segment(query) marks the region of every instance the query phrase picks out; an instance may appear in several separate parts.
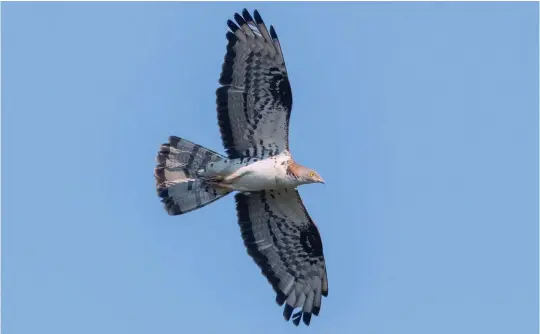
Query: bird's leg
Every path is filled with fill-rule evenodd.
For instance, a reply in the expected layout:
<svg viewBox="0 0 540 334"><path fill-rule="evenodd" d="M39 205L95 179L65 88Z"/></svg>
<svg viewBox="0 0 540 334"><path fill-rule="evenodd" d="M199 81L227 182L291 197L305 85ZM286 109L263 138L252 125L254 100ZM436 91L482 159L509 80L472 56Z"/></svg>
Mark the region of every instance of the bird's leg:
<svg viewBox="0 0 540 334"><path fill-rule="evenodd" d="M198 177L202 180L207 184L212 186L213 187L222 189L233 190L231 185L224 181L224 176L215 175L214 176L210 176Z"/></svg>
<svg viewBox="0 0 540 334"><path fill-rule="evenodd" d="M199 179L203 180L204 182L209 184L216 185L222 182L223 180L223 176L215 175L211 176L199 176Z"/></svg>
<svg viewBox="0 0 540 334"><path fill-rule="evenodd" d="M233 182L239 178L248 174L252 173L251 171L243 169L239 169L233 173L223 178L222 184L223 183L232 184Z"/></svg>
<svg viewBox="0 0 540 334"><path fill-rule="evenodd" d="M241 177L253 172L248 170L240 168L227 176L218 175L206 176L198 176L205 182L215 187L219 187L227 189L233 189L232 184Z"/></svg>

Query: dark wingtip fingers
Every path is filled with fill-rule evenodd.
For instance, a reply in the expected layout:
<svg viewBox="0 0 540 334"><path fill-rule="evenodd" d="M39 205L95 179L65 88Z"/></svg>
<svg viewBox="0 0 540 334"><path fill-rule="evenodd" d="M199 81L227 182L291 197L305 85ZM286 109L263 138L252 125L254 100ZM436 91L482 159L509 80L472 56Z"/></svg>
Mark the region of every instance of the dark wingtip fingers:
<svg viewBox="0 0 540 334"><path fill-rule="evenodd" d="M239 31L239 28L233 21L229 20L227 20L227 24L229 28L230 28L233 33L237 31L238 29Z"/></svg>
<svg viewBox="0 0 540 334"><path fill-rule="evenodd" d="M254 14L255 22L258 24L264 24L264 22L262 18L257 9L254 10Z"/></svg>

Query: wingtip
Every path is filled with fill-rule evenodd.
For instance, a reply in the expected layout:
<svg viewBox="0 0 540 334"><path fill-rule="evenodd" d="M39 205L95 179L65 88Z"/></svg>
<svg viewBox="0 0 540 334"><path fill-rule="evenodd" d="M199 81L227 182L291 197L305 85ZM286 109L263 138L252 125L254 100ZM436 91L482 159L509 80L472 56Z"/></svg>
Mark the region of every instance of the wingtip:
<svg viewBox="0 0 540 334"><path fill-rule="evenodd" d="M284 304L287 297L282 293L278 293L276 296L276 303L280 306L282 306Z"/></svg>
<svg viewBox="0 0 540 334"><path fill-rule="evenodd" d="M229 19L228 21L227 19L227 24L230 29L231 29L233 33L237 31L239 28L234 22Z"/></svg>
<svg viewBox="0 0 540 334"><path fill-rule="evenodd" d="M305 325L308 326L310 325L310 321L311 321L312 314L308 312L303 312L303 314L302 319Z"/></svg>
<svg viewBox="0 0 540 334"><path fill-rule="evenodd" d="M273 40L274 39L278 39L277 34L274 27L273 26L272 24L270 27L270 34Z"/></svg>
<svg viewBox="0 0 540 334"><path fill-rule="evenodd" d="M294 308L287 304L286 303L283 313L284 319L287 321L289 321L292 315Z"/></svg>
<svg viewBox="0 0 540 334"><path fill-rule="evenodd" d="M246 24L246 22L242 16L240 14L236 13L234 15L235 22L236 21L239 26L244 26L242 25Z"/></svg>
<svg viewBox="0 0 540 334"><path fill-rule="evenodd" d="M298 312L296 313L292 316L293 320L293 324L296 326L298 326L300 322L302 316L302 312Z"/></svg>
<svg viewBox="0 0 540 334"><path fill-rule="evenodd" d="M257 9L254 10L254 14L255 22L258 24L264 24L264 22L262 18Z"/></svg>
<svg viewBox="0 0 540 334"><path fill-rule="evenodd" d="M226 36L227 40L232 43L236 42L238 39L234 33L230 31L227 31Z"/></svg>
<svg viewBox="0 0 540 334"><path fill-rule="evenodd" d="M250 22L254 22L254 20L250 13L249 12L245 7L242 12L242 15L245 21Z"/></svg>

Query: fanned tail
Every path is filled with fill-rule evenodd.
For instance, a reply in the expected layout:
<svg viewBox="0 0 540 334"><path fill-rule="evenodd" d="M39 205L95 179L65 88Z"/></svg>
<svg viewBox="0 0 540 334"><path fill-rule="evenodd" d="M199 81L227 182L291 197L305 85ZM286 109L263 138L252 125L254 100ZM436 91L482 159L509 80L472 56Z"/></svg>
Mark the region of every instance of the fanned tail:
<svg viewBox="0 0 540 334"><path fill-rule="evenodd" d="M213 151L179 137L171 136L168 143L162 144L158 153L157 158L158 165L155 168L154 174L156 179L156 187L158 195L165 206L166 211L171 215L180 215L200 208L230 193L229 190L212 186L201 179L197 178L197 171L204 168L211 163L225 159L225 157Z"/></svg>

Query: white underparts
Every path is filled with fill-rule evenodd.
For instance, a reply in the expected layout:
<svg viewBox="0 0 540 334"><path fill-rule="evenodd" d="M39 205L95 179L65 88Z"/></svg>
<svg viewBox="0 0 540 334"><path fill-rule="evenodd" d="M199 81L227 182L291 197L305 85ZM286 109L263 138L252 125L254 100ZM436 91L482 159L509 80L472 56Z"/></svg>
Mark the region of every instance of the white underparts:
<svg viewBox="0 0 540 334"><path fill-rule="evenodd" d="M299 185L298 180L287 175L287 167L291 157L288 152L284 152L272 157L260 160L254 158L248 159L249 158L226 160L220 161L207 166L206 170L199 172L200 176L211 178L215 176L221 176L223 178L219 185L225 188L244 192L257 191L269 189L288 188L293 188Z"/></svg>

